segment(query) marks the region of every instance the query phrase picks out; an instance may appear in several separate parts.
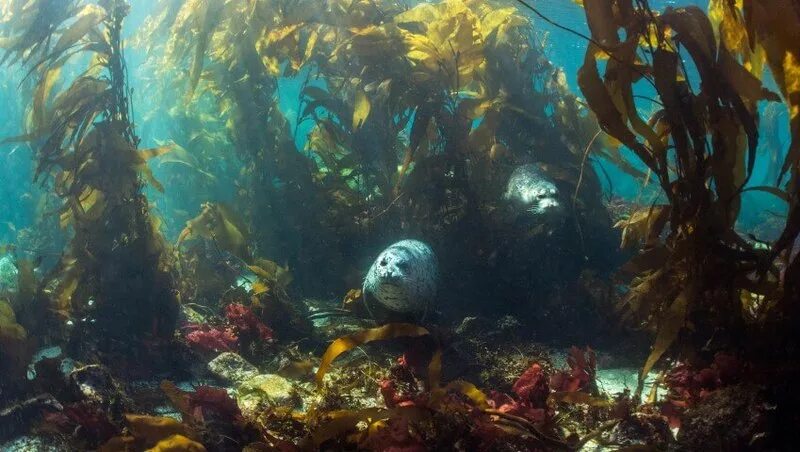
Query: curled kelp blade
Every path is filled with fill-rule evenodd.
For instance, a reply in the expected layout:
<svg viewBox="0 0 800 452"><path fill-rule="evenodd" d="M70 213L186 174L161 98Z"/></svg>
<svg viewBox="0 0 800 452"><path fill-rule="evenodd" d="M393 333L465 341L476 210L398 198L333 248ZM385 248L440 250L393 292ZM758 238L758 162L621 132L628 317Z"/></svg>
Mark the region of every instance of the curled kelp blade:
<svg viewBox="0 0 800 452"><path fill-rule="evenodd" d="M334 360L340 355L360 345L374 341L392 339L402 337L417 337L431 335L428 330L420 326L407 323L390 323L377 328L360 331L350 335L341 337L337 339L328 347L321 360L315 379L317 386L321 386L325 375L330 368Z"/></svg>
<svg viewBox="0 0 800 452"><path fill-rule="evenodd" d="M252 262L252 257L248 248L247 230L243 223L232 210L219 203L204 203L199 215L187 222L185 227L180 234L176 244L178 248L185 240L193 238L202 238L213 241L221 250L229 252L245 262Z"/></svg>

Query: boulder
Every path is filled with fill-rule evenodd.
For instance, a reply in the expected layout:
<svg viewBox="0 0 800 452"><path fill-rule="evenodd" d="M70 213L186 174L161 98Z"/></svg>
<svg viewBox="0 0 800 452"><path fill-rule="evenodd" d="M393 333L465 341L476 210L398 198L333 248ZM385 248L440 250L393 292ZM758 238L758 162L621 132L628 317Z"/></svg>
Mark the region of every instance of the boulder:
<svg viewBox="0 0 800 452"><path fill-rule="evenodd" d="M259 373L257 368L239 355L232 352L224 352L208 363L208 368L211 373L220 378L226 381L237 385L255 376Z"/></svg>
<svg viewBox="0 0 800 452"><path fill-rule="evenodd" d="M292 383L287 379L275 374L261 374L252 377L243 382L237 389L237 401L241 409L244 414L257 412L259 410L268 407L293 407L300 399Z"/></svg>

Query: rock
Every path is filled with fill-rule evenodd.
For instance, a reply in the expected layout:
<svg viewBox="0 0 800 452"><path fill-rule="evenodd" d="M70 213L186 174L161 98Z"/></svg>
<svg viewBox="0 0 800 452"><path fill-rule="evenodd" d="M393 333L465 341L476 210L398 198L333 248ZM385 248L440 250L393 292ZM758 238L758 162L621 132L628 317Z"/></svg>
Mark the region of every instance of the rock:
<svg viewBox="0 0 800 452"><path fill-rule="evenodd" d="M0 452L69 452L75 449L67 443L61 435L52 435L50 436L24 436L5 443L0 443Z"/></svg>
<svg viewBox="0 0 800 452"><path fill-rule="evenodd" d="M232 352L224 352L208 363L208 369L216 376L227 381L238 385L245 381L258 375L258 369L239 355Z"/></svg>
<svg viewBox="0 0 800 452"><path fill-rule="evenodd" d="M47 412L55 412L63 410L63 406L50 394L42 394L36 397L20 402L9 407L0 409L0 442L6 441L27 433L31 426L35 424L41 420L43 414Z"/></svg>
<svg viewBox="0 0 800 452"><path fill-rule="evenodd" d="M98 365L88 365L74 369L68 376L68 388L77 400L94 405L108 413L113 413L121 417L121 413L130 412L133 408L133 402L128 396L121 385L114 379L105 367Z"/></svg>
<svg viewBox="0 0 800 452"><path fill-rule="evenodd" d="M652 447L656 450L665 450L667 446L673 442L672 434L668 423L664 417L658 414L642 413L635 413L621 421L613 428L609 434L608 441L616 445L626 447L632 447L643 446Z"/></svg>
<svg viewBox="0 0 800 452"><path fill-rule="evenodd" d="M300 400L294 387L290 381L285 378L275 374L260 374L246 380L238 387L236 392L238 405L246 417L248 413L254 413L261 409L268 407L280 406L285 407L292 407Z"/></svg>
<svg viewBox="0 0 800 452"><path fill-rule="evenodd" d="M737 385L711 392L702 402L688 410L683 417L677 439L679 450L761 450L766 447L760 443L768 439L766 428L769 423L770 411L760 388L749 385Z"/></svg>

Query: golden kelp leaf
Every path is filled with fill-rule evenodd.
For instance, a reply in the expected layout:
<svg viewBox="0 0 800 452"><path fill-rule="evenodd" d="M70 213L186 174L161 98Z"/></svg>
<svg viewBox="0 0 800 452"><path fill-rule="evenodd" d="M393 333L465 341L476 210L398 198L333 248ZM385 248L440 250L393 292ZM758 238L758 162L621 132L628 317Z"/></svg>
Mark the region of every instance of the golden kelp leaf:
<svg viewBox="0 0 800 452"><path fill-rule="evenodd" d="M632 131L628 128L621 112L617 108L611 95L599 74L596 57L597 49L591 44L587 50L583 65L578 72L578 84L590 107L595 114L603 130L621 142L636 153L639 158L649 167L656 167L655 163L650 153L636 138Z"/></svg>
<svg viewBox="0 0 800 452"><path fill-rule="evenodd" d="M363 295L361 289L350 289L345 296L342 303L342 307L346 309L350 308L356 305L361 299Z"/></svg>
<svg viewBox="0 0 800 452"><path fill-rule="evenodd" d="M159 192L164 194L164 188L162 184L156 179L151 169L148 166L144 165L138 170L144 179L149 184Z"/></svg>
<svg viewBox="0 0 800 452"><path fill-rule="evenodd" d="M321 386L324 376L336 358L340 355L356 347L366 343L378 340L386 340L401 337L417 337L431 334L428 330L422 327L413 324L403 323L390 323L377 328L369 329L354 333L350 335L338 338L328 347L322 358L315 378L317 386Z"/></svg>
<svg viewBox="0 0 800 452"><path fill-rule="evenodd" d="M31 111L34 131L46 127L46 117L45 104L50 96L56 81L59 79L61 72L61 67L53 69L47 70L37 85L32 105Z"/></svg>
<svg viewBox="0 0 800 452"><path fill-rule="evenodd" d="M76 204L79 209L81 220L85 219L89 221L93 221L99 218L105 206L105 196L102 191L88 187L84 191L78 198Z"/></svg>
<svg viewBox="0 0 800 452"><path fill-rule="evenodd" d="M438 76L443 72L452 76L451 82L460 84L455 88L460 89L470 83L476 76L475 71L485 63L483 51L483 40L480 30L480 23L476 15L461 1L452 1L437 6L438 10L435 16L426 20L420 34L404 29L399 30L407 49L406 56L411 61L428 76Z"/></svg>
<svg viewBox="0 0 800 452"><path fill-rule="evenodd" d="M499 157L508 155L508 149L501 143L494 142L490 148L488 154L489 159L493 161Z"/></svg>
<svg viewBox="0 0 800 452"><path fill-rule="evenodd" d="M755 102L764 99L772 101L780 101L779 96L763 87L761 80L749 71L733 57L726 48L721 47L718 54L718 61L720 72L735 90L740 95L750 102Z"/></svg>
<svg viewBox="0 0 800 452"><path fill-rule="evenodd" d="M176 148L174 144L169 144L151 148L143 149L138 151L138 155L143 162L148 160L152 158L159 157L168 153L172 151Z"/></svg>
<svg viewBox="0 0 800 452"><path fill-rule="evenodd" d="M290 284L293 279L291 272L288 266L283 267L272 261L266 259L258 258L254 260L254 265L249 265L248 268L260 278L266 281L271 282L284 289Z"/></svg>
<svg viewBox="0 0 800 452"><path fill-rule="evenodd" d="M487 396L473 384L462 380L457 380L449 383L444 387L432 391L431 400L431 406L437 406L449 392L457 392L467 397L474 403L477 408L484 409L490 408L487 402Z"/></svg>
<svg viewBox="0 0 800 452"><path fill-rule="evenodd" d="M647 272L651 272L664 266L671 254L670 250L663 245L649 247L627 261L619 270L620 274L633 276L643 274Z"/></svg>
<svg viewBox="0 0 800 452"><path fill-rule="evenodd" d="M302 23L297 23L275 28L268 32L266 36L266 42L269 46L283 41L288 38L293 36L304 24Z"/></svg>
<svg viewBox="0 0 800 452"><path fill-rule="evenodd" d="M800 19L797 14L785 13L789 11L795 11L795 4L790 0L759 0L749 2L745 13L745 20L751 45L757 42L763 47L770 70L777 85L778 85L789 110L789 122L791 137L791 142L781 168L781 176L791 173L790 186L797 187L800 183L799 174L796 170L800 157L800 48L796 45L800 40ZM772 248L774 256L791 246L800 230L800 207L794 206L790 209L785 229Z"/></svg>
<svg viewBox="0 0 800 452"><path fill-rule="evenodd" d="M162 440L157 443L153 448L148 450L148 452L206 452L207 449L201 444L186 437L185 436L176 434Z"/></svg>
<svg viewBox="0 0 800 452"><path fill-rule="evenodd" d="M441 380L442 366L442 353L441 349L437 348L434 352L431 360L428 366L428 385L431 390L438 388Z"/></svg>
<svg viewBox="0 0 800 452"><path fill-rule="evenodd" d="M23 340L27 338L27 333L24 328L16 322L16 317L13 309L10 303L5 300L0 300L0 339L19 341Z"/></svg>
<svg viewBox="0 0 800 452"><path fill-rule="evenodd" d="M614 12L613 4L605 0L585 0L583 5L585 9L589 27L593 38L604 47L613 47L619 43L618 29L620 25L616 19Z"/></svg>
<svg viewBox="0 0 800 452"><path fill-rule="evenodd" d="M717 44L712 25L705 13L699 8L694 6L673 9L667 10L661 17L662 23L671 27L679 37L682 44L686 46L694 61L698 66L698 70L704 80L710 80L714 72L710 70L717 53Z"/></svg>
<svg viewBox="0 0 800 452"><path fill-rule="evenodd" d="M746 146L746 137L743 129L734 118L733 113L728 110L723 110L717 121L714 136L714 146L718 151L711 157L711 168L716 189L721 203L720 207L727 215L727 223L732 226L738 216L741 202L740 190L746 180L745 156Z"/></svg>
<svg viewBox="0 0 800 452"><path fill-rule="evenodd" d="M621 314L620 323L628 322L632 317L635 322L644 322L654 306L660 306L665 298L669 296L673 283L669 280L664 267L659 267L652 271L643 273L635 277L629 285L629 290L626 296L617 307L617 311Z"/></svg>
<svg viewBox="0 0 800 452"><path fill-rule="evenodd" d="M783 59L780 72L782 76L784 96L787 100L789 108L790 122L790 127L792 138L789 151L786 158L783 169L784 173L788 171L792 165L796 165L800 158L800 51L796 51L795 53L787 52Z"/></svg>
<svg viewBox="0 0 800 452"><path fill-rule="evenodd" d="M192 412L187 393L179 388L172 382L168 380L163 380L160 384L160 388L173 406L186 418L192 418Z"/></svg>
<svg viewBox="0 0 800 452"><path fill-rule="evenodd" d="M403 163L398 173L397 180L395 187L395 192L399 194L399 189L405 175L414 159L415 154L427 132L429 124L431 123L433 115L433 111L431 106L427 104L417 108L415 115L414 122L412 126L409 146L406 151Z"/></svg>
<svg viewBox="0 0 800 452"><path fill-rule="evenodd" d="M359 89L356 92L352 123L353 130L356 130L360 128L366 120L369 115L371 106L366 94L363 90Z"/></svg>
<svg viewBox="0 0 800 452"><path fill-rule="evenodd" d="M628 219L621 220L613 226L622 230L621 248L628 248L633 245L641 243L649 243L657 239L664 227L668 218L670 210L670 206L666 205L655 205L645 209L640 209L632 213Z"/></svg>
<svg viewBox="0 0 800 452"><path fill-rule="evenodd" d="M194 55L189 73L189 86L184 100L188 103L193 97L200 80L202 74L207 51L214 29L217 24L219 10L225 2L205 0L193 2L193 5L188 7L194 7L193 15L196 21L194 41L195 43Z"/></svg>
<svg viewBox="0 0 800 452"><path fill-rule="evenodd" d="M255 295L259 295L265 293L269 291L269 286L263 282L261 281L257 281L252 284L252 288L251 290L254 296Z"/></svg>
<svg viewBox="0 0 800 452"><path fill-rule="evenodd" d="M35 273L35 265L33 261L28 259L19 259L17 262L18 273L17 278L17 293L16 298L17 306L21 306L26 305L32 302L37 290L37 281Z"/></svg>
<svg viewBox="0 0 800 452"><path fill-rule="evenodd" d="M175 247L179 247L184 240L198 237L214 241L221 249L232 253L246 262L251 260L242 223L230 210L220 204L210 203L205 203L202 207L201 213L196 217L188 221L179 236Z"/></svg>
<svg viewBox="0 0 800 452"><path fill-rule="evenodd" d="M720 40L726 48L737 53L746 55L750 52L746 28L742 17L739 10L742 6L742 0L737 0L734 2L727 0L710 0L708 7L708 16L718 35Z"/></svg>
<svg viewBox="0 0 800 452"><path fill-rule="evenodd" d="M498 110L491 109L486 111L485 115L479 125L470 132L469 137L470 146L478 153L482 150L487 150L491 152L494 145L498 144L496 131L499 124L500 116ZM501 149L494 148L495 151L501 151Z"/></svg>
<svg viewBox="0 0 800 452"><path fill-rule="evenodd" d="M481 32L485 41L495 32L497 43L507 42L509 37L508 34L511 29L528 25L528 20L522 15L518 9L514 7L498 8L493 7L485 14L480 17L480 24Z"/></svg>
<svg viewBox="0 0 800 452"><path fill-rule="evenodd" d="M688 301L688 296L685 289L678 294L659 322L655 341L652 350L639 374L639 381L636 394L636 400L640 396L644 382L648 374L653 367L677 338L684 326L686 320L686 316Z"/></svg>
<svg viewBox="0 0 800 452"><path fill-rule="evenodd" d="M503 101L497 99L469 98L471 99L465 99L460 102L457 108L457 116L470 120L470 121L484 116L486 112L489 108L497 108Z"/></svg>
<svg viewBox="0 0 800 452"><path fill-rule="evenodd" d="M325 415L326 421L314 430L311 436L313 443L316 449L325 442L357 428L358 424L362 422L366 422L370 424L376 420L385 419L390 416L391 411L383 408L368 408L359 410L343 410L330 412Z"/></svg>
<svg viewBox="0 0 800 452"><path fill-rule="evenodd" d="M316 46L319 36L318 30L312 30L309 35L307 39L306 49L300 66L305 65L312 56Z"/></svg>
<svg viewBox="0 0 800 452"><path fill-rule="evenodd" d="M63 269L61 279L53 292L55 304L55 310L63 312L69 312L71 305L72 297L78 286L80 280L81 272L76 260L72 258L65 258L62 263Z"/></svg>
<svg viewBox="0 0 800 452"><path fill-rule="evenodd" d="M161 154L158 163L159 167L172 164L185 166L201 174L211 180L216 180L216 176L200 168L197 159L184 148L176 143L171 143L167 146L171 147L167 154Z"/></svg>
<svg viewBox="0 0 800 452"><path fill-rule="evenodd" d="M56 56L60 54L73 45L89 33L91 29L103 21L106 15L106 11L102 7L88 3L80 12L77 19L62 35L59 39L54 48L51 55Z"/></svg>
<svg viewBox="0 0 800 452"><path fill-rule="evenodd" d="M264 55L266 56L262 56L262 63L266 69L268 74L274 77L280 76L280 60L275 57Z"/></svg>
<svg viewBox="0 0 800 452"><path fill-rule="evenodd" d="M191 436L188 427L184 424L170 417L164 417L143 415L131 414L125 414L125 419L129 430L134 437L149 446L157 443L163 439L178 434L178 435Z"/></svg>
<svg viewBox="0 0 800 452"><path fill-rule="evenodd" d="M617 107L622 114L623 120L627 119L632 129L645 140L648 145L652 155L657 158L666 154L666 146L648 123L641 118L635 100L633 92L633 84L641 78L643 73L636 69L638 43L635 39L631 38L616 47L613 53L614 57L607 62L605 80L606 87Z"/></svg>

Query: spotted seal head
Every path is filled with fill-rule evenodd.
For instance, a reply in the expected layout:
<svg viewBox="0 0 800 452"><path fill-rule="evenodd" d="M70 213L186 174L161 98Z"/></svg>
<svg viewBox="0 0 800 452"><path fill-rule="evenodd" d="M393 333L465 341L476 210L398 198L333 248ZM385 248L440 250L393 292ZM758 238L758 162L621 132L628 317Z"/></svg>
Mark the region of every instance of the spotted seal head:
<svg viewBox="0 0 800 452"><path fill-rule="evenodd" d="M432 249L425 243L415 240L402 240L390 246L380 253L368 271L363 286L364 303L371 316L377 321L406 320L420 321L424 318L436 293L438 277L438 263Z"/></svg>
<svg viewBox="0 0 800 452"><path fill-rule="evenodd" d="M528 212L534 216L541 217L560 214L564 209L559 199L559 191L555 184L545 175L537 164L526 164L518 167L514 170L509 178L504 196L505 200L509 201L518 208Z"/></svg>

